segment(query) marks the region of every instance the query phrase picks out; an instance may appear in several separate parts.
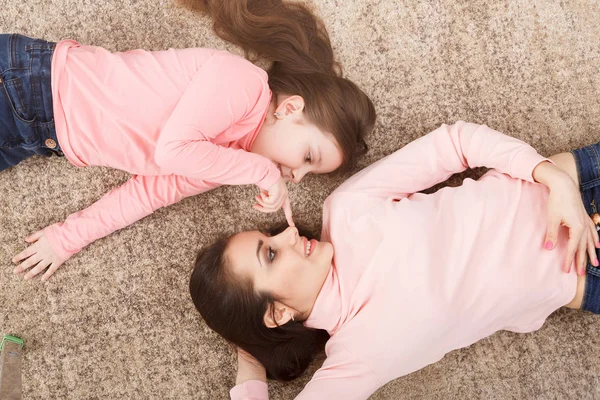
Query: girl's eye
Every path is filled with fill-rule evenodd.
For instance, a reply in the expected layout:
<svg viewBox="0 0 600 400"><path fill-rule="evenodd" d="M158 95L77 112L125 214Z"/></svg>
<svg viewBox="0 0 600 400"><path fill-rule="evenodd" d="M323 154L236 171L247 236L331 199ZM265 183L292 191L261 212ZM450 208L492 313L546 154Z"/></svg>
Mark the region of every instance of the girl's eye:
<svg viewBox="0 0 600 400"><path fill-rule="evenodd" d="M309 163L309 165L312 161L312 157L310 152L308 153L307 154L305 158L305 161Z"/></svg>
<svg viewBox="0 0 600 400"><path fill-rule="evenodd" d="M269 245L268 252L268 258L270 262L273 262L274 258L275 260L276 253Z"/></svg>

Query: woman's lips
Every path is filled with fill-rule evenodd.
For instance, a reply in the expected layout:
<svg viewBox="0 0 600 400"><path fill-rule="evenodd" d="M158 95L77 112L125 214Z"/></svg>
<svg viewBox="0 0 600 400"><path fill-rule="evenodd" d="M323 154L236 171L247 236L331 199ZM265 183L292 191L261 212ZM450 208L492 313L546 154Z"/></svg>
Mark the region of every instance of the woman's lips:
<svg viewBox="0 0 600 400"><path fill-rule="evenodd" d="M315 240L313 239L309 242L311 243L311 247L309 252L309 256L314 252L317 246L318 242Z"/></svg>

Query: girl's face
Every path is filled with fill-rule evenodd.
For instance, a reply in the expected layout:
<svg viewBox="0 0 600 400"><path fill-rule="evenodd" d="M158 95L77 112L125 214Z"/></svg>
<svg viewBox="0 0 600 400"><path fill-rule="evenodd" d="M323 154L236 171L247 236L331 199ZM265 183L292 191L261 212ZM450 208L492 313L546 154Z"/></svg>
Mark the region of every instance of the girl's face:
<svg viewBox="0 0 600 400"><path fill-rule="evenodd" d="M274 162L280 168L283 179L297 183L308 173L327 173L335 170L342 165L343 156L332 135L321 131L318 127L308 122L303 115L304 102L301 96L290 96L281 101L276 108L272 107L278 116L273 116L271 111L256 138L251 151L267 158Z"/></svg>
<svg viewBox="0 0 600 400"><path fill-rule="evenodd" d="M284 232L274 236L269 236L257 231L243 232L231 237L225 255L234 274L242 279L249 278L253 283L255 291L271 293L275 298L280 299L276 303L277 315L284 319L276 322L281 324L290 319L290 314L308 316L312 309L323 284L331 267L333 254L333 247L330 243L307 239L299 235L296 228L288 227Z"/></svg>

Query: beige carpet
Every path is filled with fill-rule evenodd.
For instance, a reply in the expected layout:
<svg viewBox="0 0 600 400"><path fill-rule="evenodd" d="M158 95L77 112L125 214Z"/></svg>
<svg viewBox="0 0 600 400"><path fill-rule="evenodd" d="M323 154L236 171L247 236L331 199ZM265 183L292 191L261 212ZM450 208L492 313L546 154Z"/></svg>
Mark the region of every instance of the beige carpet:
<svg viewBox="0 0 600 400"><path fill-rule="evenodd" d="M276 220L251 210L253 187L227 187L181 202L89 246L60 269L49 283L25 282L12 275L10 258L24 247L24 236L88 205L128 177L125 173L99 168L76 169L63 159L35 158L0 174L0 334L10 333L24 338L24 399L226 399L235 379L235 359L231 347L205 327L188 298L187 282L195 252L217 234L268 225ZM364 166L444 123L461 119L482 123L528 141L543 154L549 155L600 140L600 47L600 5L598 1L348 0L315 0L315 6L326 21L345 72L371 95L380 115L376 132L368 139L372 149L360 165ZM577 312L559 311L536 333L524 335L500 333L470 347L447 355L441 362L388 384L371 397L377 399L600 399L600 318ZM53 40L69 38L115 50L202 46L224 47L211 32L209 22L173 6L169 0L2 0L0 11L0 32L16 32ZM310 178L291 192L296 218L317 233L323 199L343 178ZM312 374L308 374L292 384L270 384L271 399L292 399Z"/></svg>

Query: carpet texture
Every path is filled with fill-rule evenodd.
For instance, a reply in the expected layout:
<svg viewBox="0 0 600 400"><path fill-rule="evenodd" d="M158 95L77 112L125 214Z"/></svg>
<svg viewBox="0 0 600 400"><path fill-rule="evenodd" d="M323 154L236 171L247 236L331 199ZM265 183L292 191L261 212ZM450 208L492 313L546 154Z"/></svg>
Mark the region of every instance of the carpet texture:
<svg viewBox="0 0 600 400"><path fill-rule="evenodd" d="M24 338L23 399L226 399L236 377L235 355L231 347L205 326L188 297L187 285L196 251L221 234L284 222L283 215L264 215L251 210L255 187L225 187L182 201L87 247L61 267L48 283L25 282L13 275L10 259L25 247L25 236L91 204L129 176L123 172L95 167L78 169L63 159L33 158L0 175L0 334L14 334ZM550 155L600 140L600 46L600 6L598 1L357 0L315 0L312 4L326 22L345 73L371 95L379 114L377 129L368 140L371 150L360 162L362 168L444 123L464 120L485 124L531 143L541 154ZM502 332L465 349L454 351L434 365L389 383L373 395L372 399L600 399L600 318L584 313L562 310L551 316L540 331L524 335ZM232 49L212 34L209 21L172 5L171 0L3 0L0 15L0 32L16 32L55 41L67 38L116 50L203 46ZM296 219L318 234L324 198L347 177L310 177L290 191ZM288 384L270 383L271 399L291 399L299 392L323 359L299 380ZM449 182L458 184L464 175Z"/></svg>

